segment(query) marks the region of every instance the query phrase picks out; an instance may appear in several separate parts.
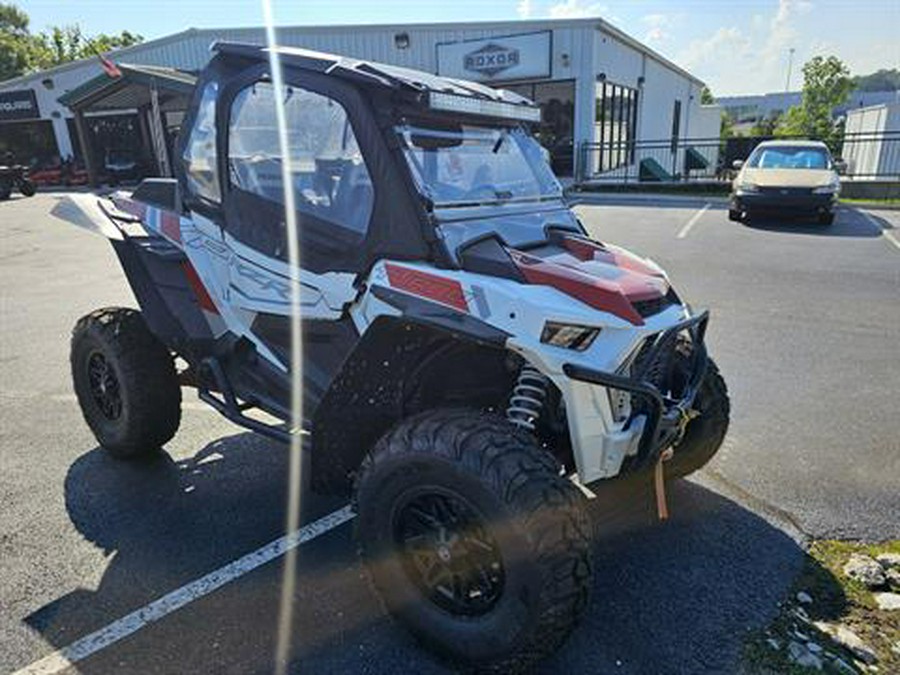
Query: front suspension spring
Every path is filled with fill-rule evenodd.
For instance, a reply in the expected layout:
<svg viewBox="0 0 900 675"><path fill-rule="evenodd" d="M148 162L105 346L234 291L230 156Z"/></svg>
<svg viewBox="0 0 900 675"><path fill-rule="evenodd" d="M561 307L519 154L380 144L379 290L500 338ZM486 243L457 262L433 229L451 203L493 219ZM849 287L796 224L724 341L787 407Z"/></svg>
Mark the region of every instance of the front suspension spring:
<svg viewBox="0 0 900 675"><path fill-rule="evenodd" d="M506 410L506 417L513 424L529 431L534 431L536 423L542 412L547 396L548 379L539 371L531 365L526 363L520 371Z"/></svg>

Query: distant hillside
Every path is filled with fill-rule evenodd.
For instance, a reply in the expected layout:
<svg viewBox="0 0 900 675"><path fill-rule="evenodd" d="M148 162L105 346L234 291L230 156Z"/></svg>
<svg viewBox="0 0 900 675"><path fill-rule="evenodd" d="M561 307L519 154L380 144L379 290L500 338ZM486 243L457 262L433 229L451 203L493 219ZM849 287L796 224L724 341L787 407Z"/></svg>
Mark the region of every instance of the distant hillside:
<svg viewBox="0 0 900 675"><path fill-rule="evenodd" d="M881 69L873 73L862 76L856 76L852 78L855 87L857 91L869 92L888 91L900 90L900 70L896 69Z"/></svg>

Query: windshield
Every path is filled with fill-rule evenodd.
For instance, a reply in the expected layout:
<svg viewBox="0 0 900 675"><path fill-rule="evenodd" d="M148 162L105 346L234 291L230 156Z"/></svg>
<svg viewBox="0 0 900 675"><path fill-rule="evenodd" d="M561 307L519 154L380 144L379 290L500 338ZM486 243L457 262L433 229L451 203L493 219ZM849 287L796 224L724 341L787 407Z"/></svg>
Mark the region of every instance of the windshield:
<svg viewBox="0 0 900 675"><path fill-rule="evenodd" d="M831 168L831 162L828 152L823 148L804 146L779 146L775 147L759 147L751 155L748 161L748 166L752 168L791 169L817 169L822 170Z"/></svg>
<svg viewBox="0 0 900 675"><path fill-rule="evenodd" d="M463 124L406 123L395 128L403 144L406 159L420 192L438 207L464 206L557 198L561 197L562 191L536 140L520 128L501 128Z"/></svg>

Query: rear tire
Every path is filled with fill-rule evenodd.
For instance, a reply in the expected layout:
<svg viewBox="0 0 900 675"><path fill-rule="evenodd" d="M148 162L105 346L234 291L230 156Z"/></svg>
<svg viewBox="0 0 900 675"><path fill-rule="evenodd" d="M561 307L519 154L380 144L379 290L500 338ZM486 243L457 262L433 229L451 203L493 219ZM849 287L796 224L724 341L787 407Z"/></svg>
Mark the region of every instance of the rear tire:
<svg viewBox="0 0 900 675"><path fill-rule="evenodd" d="M666 474L676 477L686 476L700 469L710 461L722 445L728 429L730 414L730 402L726 384L714 362L710 358L706 374L695 399L695 407L701 414L689 422L682 439L674 449L674 456L666 465Z"/></svg>
<svg viewBox="0 0 900 675"><path fill-rule="evenodd" d="M125 308L109 308L95 311L79 320L72 333L70 360L75 391L85 420L100 444L117 458L130 459L154 453L173 437L179 426L181 413L181 392L172 355L150 332L139 311Z"/></svg>
<svg viewBox="0 0 900 675"><path fill-rule="evenodd" d="M370 579L389 611L427 646L451 660L499 673L521 672L559 648L578 622L586 606L592 582L590 527L579 491L559 473L558 463L533 440L499 417L466 410L436 410L405 420L383 437L363 463L357 480L355 502L358 513L356 535Z"/></svg>
<svg viewBox="0 0 900 675"><path fill-rule="evenodd" d="M742 212L738 210L733 209L729 209L728 214L728 219L733 222L742 222Z"/></svg>
<svg viewBox="0 0 900 675"><path fill-rule="evenodd" d="M36 193L36 187L34 183L27 179L23 179L18 183L19 190L23 196L28 197L33 197Z"/></svg>
<svg viewBox="0 0 900 675"><path fill-rule="evenodd" d="M828 212L826 213L822 213L817 216L817 220L819 224L824 226L828 226L833 224L836 215L832 212Z"/></svg>

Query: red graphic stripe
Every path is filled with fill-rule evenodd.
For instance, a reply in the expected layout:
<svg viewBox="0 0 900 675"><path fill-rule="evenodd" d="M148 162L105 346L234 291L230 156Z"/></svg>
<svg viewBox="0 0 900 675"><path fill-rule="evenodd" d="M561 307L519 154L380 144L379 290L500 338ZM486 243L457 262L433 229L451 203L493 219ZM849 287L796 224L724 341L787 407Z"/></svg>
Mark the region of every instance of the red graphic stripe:
<svg viewBox="0 0 900 675"><path fill-rule="evenodd" d="M185 273L189 283L197 298L199 304L202 309L219 315L219 312L195 269L189 261L185 260L182 264Z"/></svg>
<svg viewBox="0 0 900 675"><path fill-rule="evenodd" d="M551 262L513 250L508 250L516 265L529 284L550 286L596 309L608 312L639 326L645 323L617 284L580 271L572 267Z"/></svg>
<svg viewBox="0 0 900 675"><path fill-rule="evenodd" d="M404 291L414 295L429 299L454 308L463 312L468 312L468 305L464 295L462 286L458 281L418 270L387 263L385 265L390 285L395 289Z"/></svg>
<svg viewBox="0 0 900 675"><path fill-rule="evenodd" d="M181 243L180 223L180 219L178 215L170 211L160 210L160 228L163 235L176 242Z"/></svg>

